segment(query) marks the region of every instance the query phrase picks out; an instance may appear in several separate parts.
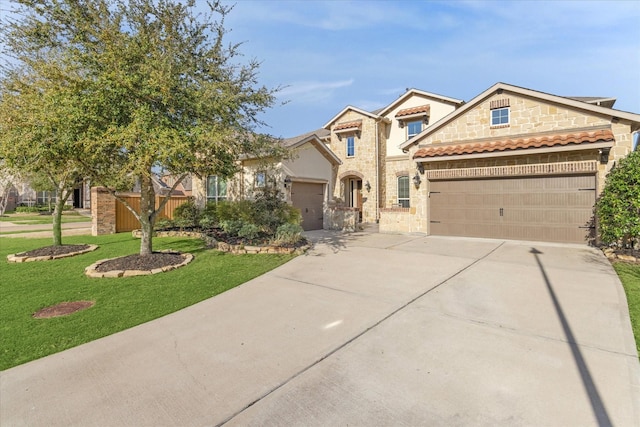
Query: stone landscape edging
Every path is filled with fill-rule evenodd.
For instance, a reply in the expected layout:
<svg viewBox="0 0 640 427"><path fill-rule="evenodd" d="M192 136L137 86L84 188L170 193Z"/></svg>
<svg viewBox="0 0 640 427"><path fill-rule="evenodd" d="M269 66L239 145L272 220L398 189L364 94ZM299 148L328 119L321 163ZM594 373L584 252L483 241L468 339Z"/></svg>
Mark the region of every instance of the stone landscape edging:
<svg viewBox="0 0 640 427"><path fill-rule="evenodd" d="M69 257L86 253L91 252L97 249L98 245L87 244L88 248L79 251L71 252L64 254L57 255L37 256L21 256L18 254L13 254L7 255L7 262L20 263L27 262L40 261L44 261Z"/></svg>
<svg viewBox="0 0 640 427"><path fill-rule="evenodd" d="M620 254L616 253L615 249L611 248L604 248L603 251L604 254L609 260L614 261L614 260L619 261L635 263L640 263L640 258L633 256L634 255Z"/></svg>
<svg viewBox="0 0 640 427"><path fill-rule="evenodd" d="M92 278L104 278L127 277L156 274L173 270L184 266L188 264L193 260L194 256L189 253L181 253L171 250L164 250L159 252L168 253L179 254L185 257L182 263L149 270L114 270L103 272L97 271L97 268L102 264L113 259L121 258L119 257L100 260L85 268L85 275Z"/></svg>
<svg viewBox="0 0 640 427"><path fill-rule="evenodd" d="M234 245L224 242L217 241L205 233L189 231L158 231L153 233L155 237L193 237L202 238L206 243L208 247L224 252L235 254L293 254L300 255L310 248L308 244L298 248L283 247L271 245L265 246L257 246L238 244L240 245ZM133 230L131 235L135 238L141 238L141 230Z"/></svg>

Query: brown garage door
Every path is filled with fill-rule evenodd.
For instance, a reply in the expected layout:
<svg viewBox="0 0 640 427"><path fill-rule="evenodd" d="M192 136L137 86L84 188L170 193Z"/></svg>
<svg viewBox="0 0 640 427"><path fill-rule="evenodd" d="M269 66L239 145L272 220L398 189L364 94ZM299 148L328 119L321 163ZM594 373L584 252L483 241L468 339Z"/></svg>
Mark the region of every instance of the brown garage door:
<svg viewBox="0 0 640 427"><path fill-rule="evenodd" d="M575 175L566 176L429 181L430 233L436 235L462 236L581 243L585 243L590 230L589 225L592 218L592 209L595 202L595 175Z"/></svg>
<svg viewBox="0 0 640 427"><path fill-rule="evenodd" d="M302 215L302 226L305 231L310 230L323 229L323 211L324 189L324 184L294 182L292 185L291 196L293 206L299 209Z"/></svg>

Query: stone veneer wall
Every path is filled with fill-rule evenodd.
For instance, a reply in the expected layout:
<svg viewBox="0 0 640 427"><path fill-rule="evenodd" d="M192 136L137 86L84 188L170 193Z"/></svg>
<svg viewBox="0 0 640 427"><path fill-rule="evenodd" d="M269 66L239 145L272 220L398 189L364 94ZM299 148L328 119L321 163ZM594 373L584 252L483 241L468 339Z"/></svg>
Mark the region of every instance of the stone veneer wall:
<svg viewBox="0 0 640 427"><path fill-rule="evenodd" d="M92 235L95 236L116 233L116 199L110 194L106 188L102 187L91 187L91 197Z"/></svg>
<svg viewBox="0 0 640 427"><path fill-rule="evenodd" d="M597 160L597 195L601 192L605 184L606 176L617 160L629 154L632 148L631 126L620 121L615 124L610 116L599 115L506 92L492 95L473 108L421 141L419 146L411 146L409 152L411 159L420 146L442 143L468 142L506 138L515 136L578 132L593 129L611 128L615 138L615 143L611 150L607 163L600 163L600 156L597 149L589 150L563 151L544 153L537 153L535 149L524 150L522 155L497 157L482 157L460 160L437 161L425 163L425 170L502 166L512 166L526 164L539 164L593 160ZM417 209L415 223L410 228L414 231L428 232L428 217L427 204L429 185L423 174L423 181L418 190L411 193L411 206ZM510 106L510 124L506 126L490 127L490 102L508 98Z"/></svg>
<svg viewBox="0 0 640 427"><path fill-rule="evenodd" d="M392 208L397 202L397 180L398 176L405 175L409 176L410 182L410 194L416 190L412 180L413 177L417 171L415 162L407 156L388 157L385 161L386 166L385 175L386 188L385 197L382 201L382 208Z"/></svg>
<svg viewBox="0 0 640 427"><path fill-rule="evenodd" d="M376 120L353 111L348 111L333 124L362 120L362 127L359 133L341 134L340 138L332 130L329 147L343 163L338 169L338 177L346 171L356 171L362 174L363 188L362 192L363 204L363 213L362 218L363 222L375 222L378 202L377 198L379 182L378 172L376 168ZM355 136L355 156L348 158L346 154L346 140L347 136ZM343 182L337 181L333 193L334 198L345 199L345 189ZM368 193L363 185L368 181L372 187Z"/></svg>
<svg viewBox="0 0 640 427"><path fill-rule="evenodd" d="M323 221L323 229L345 231L353 231L357 230L358 218L357 210L354 208L332 206L325 210Z"/></svg>

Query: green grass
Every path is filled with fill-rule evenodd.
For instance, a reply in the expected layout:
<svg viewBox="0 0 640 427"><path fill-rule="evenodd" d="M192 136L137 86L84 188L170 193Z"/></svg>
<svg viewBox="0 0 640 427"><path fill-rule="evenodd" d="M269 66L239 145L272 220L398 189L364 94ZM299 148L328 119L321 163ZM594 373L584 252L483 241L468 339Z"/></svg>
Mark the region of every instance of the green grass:
<svg viewBox="0 0 640 427"><path fill-rule="evenodd" d="M615 270L620 278L625 290L630 316L631 322L636 344L637 351L640 357L640 265L635 265L627 263L618 262L613 264Z"/></svg>
<svg viewBox="0 0 640 427"><path fill-rule="evenodd" d="M51 261L32 262L19 264L6 262L6 255L50 245L50 239L28 239L22 238L0 239L0 371L5 369L97 339L165 315L221 293L264 273L292 259L293 255L233 255L205 249L199 239L177 238L154 238L154 250L171 249L193 253L195 258L189 265L166 273L128 278L102 279L90 279L84 275L84 268L97 260L138 253L140 241L131 237L130 232L106 236L71 236L65 238L65 244L93 243L99 245L99 249L87 254ZM33 319L32 314L42 308L62 302L80 300L96 301L94 307L63 317L48 319Z"/></svg>
<svg viewBox="0 0 640 427"><path fill-rule="evenodd" d="M52 224L53 220L53 215L41 215L29 213L13 213L0 216L0 222L10 222L21 225L44 224ZM82 216L76 213L63 213L62 218L61 216L62 223L77 222L91 222L91 217Z"/></svg>

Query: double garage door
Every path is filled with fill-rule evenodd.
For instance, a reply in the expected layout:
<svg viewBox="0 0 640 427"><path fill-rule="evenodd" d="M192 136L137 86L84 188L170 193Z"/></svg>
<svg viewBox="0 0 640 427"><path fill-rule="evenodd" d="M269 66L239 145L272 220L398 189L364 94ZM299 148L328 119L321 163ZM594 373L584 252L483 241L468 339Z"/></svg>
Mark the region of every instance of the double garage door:
<svg viewBox="0 0 640 427"><path fill-rule="evenodd" d="M596 190L596 177L591 175L524 177L482 179L436 180L429 182L429 206L430 234L439 235L478 237L575 243L585 243L591 230Z"/></svg>
<svg viewBox="0 0 640 427"><path fill-rule="evenodd" d="M302 219L302 228L306 231L319 229L323 229L323 212L324 190L324 184L313 183L292 182L291 193L292 205L301 211Z"/></svg>

